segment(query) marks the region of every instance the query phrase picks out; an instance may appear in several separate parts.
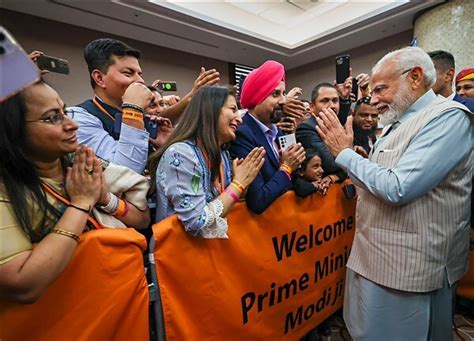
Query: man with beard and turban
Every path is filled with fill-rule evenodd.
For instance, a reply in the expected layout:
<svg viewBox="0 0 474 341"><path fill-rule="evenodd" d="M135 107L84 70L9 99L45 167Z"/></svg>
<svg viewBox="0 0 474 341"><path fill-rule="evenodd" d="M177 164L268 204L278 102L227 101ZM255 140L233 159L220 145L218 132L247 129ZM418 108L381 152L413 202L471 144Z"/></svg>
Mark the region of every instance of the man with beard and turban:
<svg viewBox="0 0 474 341"><path fill-rule="evenodd" d="M343 128L334 112L326 109L318 119L318 131L336 159L336 163L348 172L349 177L360 188L356 211L356 232L347 266L344 308L344 318L351 336L356 340L452 340L453 297L457 281L463 277L468 268L470 203L472 172L472 114L464 105L434 94L431 88L435 82L436 72L430 57L420 48L408 47L387 54L374 66L371 80L372 96L371 103L379 110L381 122L386 126L367 160L352 150L352 117Z"/></svg>
<svg viewBox="0 0 474 341"><path fill-rule="evenodd" d="M245 158L247 154L256 147L264 147L266 152L264 165L255 179L248 189L246 197L246 202L249 209L258 214L262 213L274 201L292 187L291 173L298 168L305 158L305 153L303 147L297 143L280 153L276 139L283 134L275 125L280 121L283 111L282 107L285 103L285 71L283 65L275 61L269 60L253 71L247 76L242 86L240 100L242 108L249 110L243 115L243 122L239 127L236 134L236 138L231 145L230 152L233 158Z"/></svg>

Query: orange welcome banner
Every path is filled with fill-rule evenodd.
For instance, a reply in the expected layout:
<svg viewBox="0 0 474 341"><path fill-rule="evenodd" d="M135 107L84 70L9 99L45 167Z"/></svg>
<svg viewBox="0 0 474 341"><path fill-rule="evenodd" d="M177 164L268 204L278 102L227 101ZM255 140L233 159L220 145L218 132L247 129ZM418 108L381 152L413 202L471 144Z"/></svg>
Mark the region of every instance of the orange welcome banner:
<svg viewBox="0 0 474 341"><path fill-rule="evenodd" d="M146 240L142 235L132 229L103 229L85 233L71 261L65 270L35 304L23 305L0 301L0 341L33 340L149 340L148 317L148 290L144 272L143 253L146 247Z"/></svg>
<svg viewBox="0 0 474 341"><path fill-rule="evenodd" d="M345 199L340 185L334 185L326 196L314 195L304 199L297 198L293 192L286 193L261 215L255 215L249 212L244 203L238 203L228 216L229 239L203 239L194 237L185 232L177 217L173 216L153 226L156 242L155 255L167 340L240 340L246 338L253 340L297 340L341 307L345 274L345 265L349 254L355 228L354 215L356 201Z"/></svg>

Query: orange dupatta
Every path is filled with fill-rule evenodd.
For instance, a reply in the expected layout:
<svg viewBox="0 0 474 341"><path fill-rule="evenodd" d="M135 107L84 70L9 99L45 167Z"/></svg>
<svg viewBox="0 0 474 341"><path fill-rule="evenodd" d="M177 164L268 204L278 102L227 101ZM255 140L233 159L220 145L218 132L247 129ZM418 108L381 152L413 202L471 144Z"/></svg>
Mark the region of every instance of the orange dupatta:
<svg viewBox="0 0 474 341"><path fill-rule="evenodd" d="M65 198L63 197L58 193L54 191L55 190L45 183L42 183L42 187L50 194L57 199L68 206L70 206L71 202ZM88 214L87 220L97 229L103 229L104 227L99 224L94 218L89 215Z"/></svg>

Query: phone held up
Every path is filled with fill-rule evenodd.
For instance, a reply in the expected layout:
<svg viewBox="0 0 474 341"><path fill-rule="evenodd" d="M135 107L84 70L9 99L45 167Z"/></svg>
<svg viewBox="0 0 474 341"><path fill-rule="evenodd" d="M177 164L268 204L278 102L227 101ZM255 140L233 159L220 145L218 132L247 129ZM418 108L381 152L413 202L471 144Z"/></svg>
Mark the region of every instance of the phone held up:
<svg viewBox="0 0 474 341"><path fill-rule="evenodd" d="M358 98L358 80L354 77L353 76L352 83L352 88L351 93L354 94L354 100L357 100Z"/></svg>
<svg viewBox="0 0 474 341"><path fill-rule="evenodd" d="M68 75L70 72L68 62L67 60L55 57L43 55L37 58L37 64L39 69L42 70L47 70L51 72L59 73Z"/></svg>
<svg viewBox="0 0 474 341"><path fill-rule="evenodd" d="M3 101L18 93L28 86L37 82L40 78L40 71L13 37L4 27L0 26L0 82L0 101Z"/></svg>
<svg viewBox="0 0 474 341"><path fill-rule="evenodd" d="M336 57L335 62L336 60L336 82L337 84L341 84L345 82L345 80L349 77L350 73L350 55L341 55Z"/></svg>
<svg viewBox="0 0 474 341"><path fill-rule="evenodd" d="M177 82L173 81L159 81L157 85L157 89L164 92L176 92L177 90Z"/></svg>
<svg viewBox="0 0 474 341"><path fill-rule="evenodd" d="M154 120L150 119L150 117L146 116L144 118L145 129L149 132L150 135L148 136L153 139L155 139L158 135L158 123Z"/></svg>
<svg viewBox="0 0 474 341"><path fill-rule="evenodd" d="M282 152L284 151L292 145L296 144L296 137L294 133L292 134L288 134L278 137L278 141L279 143L280 149Z"/></svg>

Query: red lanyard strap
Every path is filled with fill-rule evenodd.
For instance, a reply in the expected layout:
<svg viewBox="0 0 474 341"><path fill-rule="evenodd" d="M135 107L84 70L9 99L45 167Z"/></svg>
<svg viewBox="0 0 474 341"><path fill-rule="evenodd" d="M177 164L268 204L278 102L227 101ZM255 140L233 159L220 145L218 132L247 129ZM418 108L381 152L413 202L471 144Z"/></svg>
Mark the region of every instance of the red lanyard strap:
<svg viewBox="0 0 474 341"><path fill-rule="evenodd" d="M48 185L46 183L42 183L43 188L54 197L66 205L69 206L71 205L70 201L65 198L58 193L52 188ZM103 229L103 225L102 227L94 218L89 215L88 214L87 219L96 229Z"/></svg>

